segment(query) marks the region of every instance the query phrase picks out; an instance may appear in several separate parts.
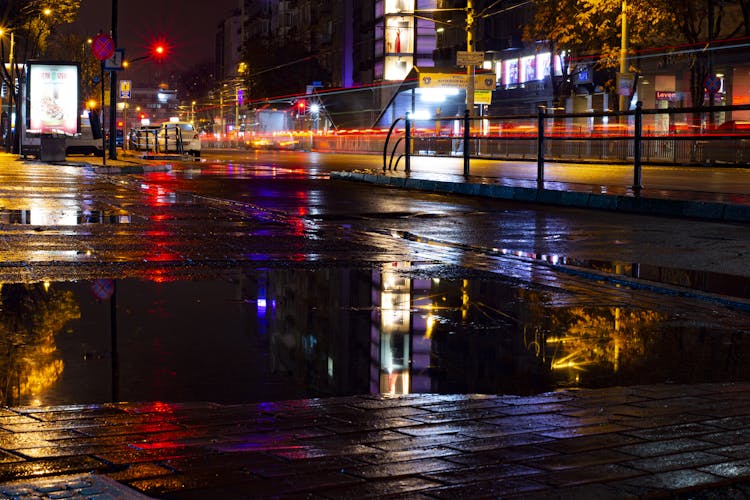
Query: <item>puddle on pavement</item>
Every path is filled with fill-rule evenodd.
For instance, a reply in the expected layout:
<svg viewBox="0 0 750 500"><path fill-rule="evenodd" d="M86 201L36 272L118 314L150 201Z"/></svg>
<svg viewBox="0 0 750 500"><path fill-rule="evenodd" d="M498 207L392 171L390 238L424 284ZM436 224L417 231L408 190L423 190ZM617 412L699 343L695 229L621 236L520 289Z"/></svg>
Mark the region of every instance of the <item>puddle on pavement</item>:
<svg viewBox="0 0 750 500"><path fill-rule="evenodd" d="M739 298L750 298L750 278L730 274L707 271L686 269L646 264L574 258L557 255L550 255L503 249L493 249L493 253L500 253L504 255L512 255L546 262L555 266L561 265L572 266L622 276L635 278L663 284L677 286L699 291Z"/></svg>
<svg viewBox="0 0 750 500"><path fill-rule="evenodd" d="M600 387L666 382L685 383L750 380L750 331L721 325L721 316L695 320L678 311L670 313L616 306L572 305L548 294L487 277L464 279L431 279L409 271L409 263L395 263L378 270L340 268L309 270L293 269L239 270L214 281L175 281L127 279L2 285L0 317L0 394L4 404L37 405L101 403L111 401L189 401L248 402L369 393L479 393L532 394L564 387Z"/></svg>

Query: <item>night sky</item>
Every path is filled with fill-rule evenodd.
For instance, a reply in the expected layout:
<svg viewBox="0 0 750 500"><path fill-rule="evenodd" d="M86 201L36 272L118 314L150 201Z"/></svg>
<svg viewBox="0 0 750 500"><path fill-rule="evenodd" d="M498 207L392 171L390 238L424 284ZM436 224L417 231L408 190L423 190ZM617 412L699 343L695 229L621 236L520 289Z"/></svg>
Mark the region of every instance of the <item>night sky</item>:
<svg viewBox="0 0 750 500"><path fill-rule="evenodd" d="M120 78L132 79L135 86L138 80L147 81L160 72L175 71L184 71L200 63L213 59L215 39L218 24L237 6L241 0L118 0L118 47L125 49L125 59L133 59L147 54L151 45L157 41L163 41L170 50L169 54L160 65L147 60L136 62L130 70L121 73ZM78 20L68 28L85 36L92 36L100 31L109 32L112 18L112 0L82 0Z"/></svg>

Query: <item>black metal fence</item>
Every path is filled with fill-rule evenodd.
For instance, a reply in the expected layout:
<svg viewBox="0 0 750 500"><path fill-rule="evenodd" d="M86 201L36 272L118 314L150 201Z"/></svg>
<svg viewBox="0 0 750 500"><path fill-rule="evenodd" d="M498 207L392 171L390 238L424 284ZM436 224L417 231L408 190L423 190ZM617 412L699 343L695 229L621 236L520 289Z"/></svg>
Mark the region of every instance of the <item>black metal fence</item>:
<svg viewBox="0 0 750 500"><path fill-rule="evenodd" d="M410 157L414 155L447 155L463 157L465 176L470 175L471 158L535 160L537 164L537 182L544 182L544 162L579 162L590 161L633 164L633 189L641 189L641 169L643 164L704 165L750 165L750 118L737 121L736 116L750 116L750 105L720 106L694 108L644 109L639 101L634 110L622 112L560 113L540 106L536 115L517 115L472 117L466 112L464 116L432 118L400 117L391 126L383 145L383 171L396 169L403 158L405 171L410 172Z"/></svg>

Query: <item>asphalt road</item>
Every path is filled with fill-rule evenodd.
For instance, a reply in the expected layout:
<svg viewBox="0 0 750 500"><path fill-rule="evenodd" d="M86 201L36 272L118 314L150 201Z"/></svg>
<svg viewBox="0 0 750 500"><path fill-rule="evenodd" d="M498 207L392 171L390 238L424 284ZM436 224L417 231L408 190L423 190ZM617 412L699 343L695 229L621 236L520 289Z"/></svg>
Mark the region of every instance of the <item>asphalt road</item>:
<svg viewBox="0 0 750 500"><path fill-rule="evenodd" d="M581 261L626 263L750 276L750 253L747 249L750 240L746 225L685 220L550 207L476 198L429 194L325 180L327 173L334 170L377 168L379 159L364 155L287 153L224 152L206 157L206 166L214 165L212 182L194 186L204 195L245 201L274 210L300 215L319 224L348 225L363 231L402 231L427 239L452 245L501 250L528 255L550 255ZM612 181L624 167L591 166L592 170ZM656 170L668 175L668 184L685 177L685 171L661 168ZM260 178L274 178L273 191L255 181ZM732 172L708 170L708 174L720 179ZM232 166L231 175L224 173L221 166ZM307 199L300 198L299 193L308 193ZM240 189L226 188L228 182ZM180 190L176 180L172 188ZM207 175L212 169L201 168ZM566 166L556 166L562 172ZM483 168L491 168L487 161Z"/></svg>
<svg viewBox="0 0 750 500"><path fill-rule="evenodd" d="M644 165L641 179L645 188L656 190L670 190L721 193L747 199L750 189L750 169L723 165L708 167L697 167ZM210 150L207 157L227 161L242 159L265 162L273 162L280 165L298 165L302 163L319 170L383 169L383 159L381 155L338 153L323 153L223 150ZM632 164L565 163L549 163L545 164L545 180L549 183L574 183L598 186L604 192L612 192L629 189L633 184L634 177ZM472 158L470 165L470 174L479 177L501 177L523 181L537 181L537 166L534 157L526 161L495 161ZM418 156L412 158L412 168L421 172L430 172L437 176L463 173L463 159L459 157L446 157ZM405 165L402 159L397 168L402 171Z"/></svg>

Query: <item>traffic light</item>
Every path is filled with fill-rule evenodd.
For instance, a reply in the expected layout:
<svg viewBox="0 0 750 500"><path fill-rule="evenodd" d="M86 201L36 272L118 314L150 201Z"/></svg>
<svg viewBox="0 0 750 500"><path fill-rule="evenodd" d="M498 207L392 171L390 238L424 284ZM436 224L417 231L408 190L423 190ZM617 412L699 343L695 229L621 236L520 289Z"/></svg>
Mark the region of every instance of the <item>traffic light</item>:
<svg viewBox="0 0 750 500"><path fill-rule="evenodd" d="M305 113L307 104L305 100L301 99L296 102L298 114L303 114Z"/></svg>
<svg viewBox="0 0 750 500"><path fill-rule="evenodd" d="M150 54L153 59L157 61L162 62L164 58L168 55L169 47L167 43L163 40L157 40L152 43L150 50Z"/></svg>

